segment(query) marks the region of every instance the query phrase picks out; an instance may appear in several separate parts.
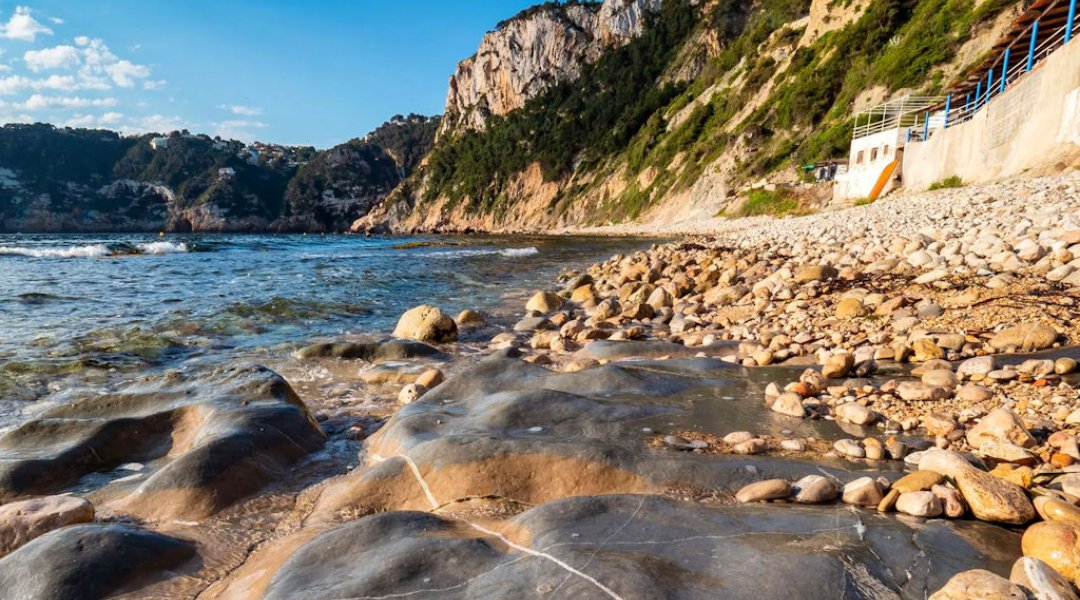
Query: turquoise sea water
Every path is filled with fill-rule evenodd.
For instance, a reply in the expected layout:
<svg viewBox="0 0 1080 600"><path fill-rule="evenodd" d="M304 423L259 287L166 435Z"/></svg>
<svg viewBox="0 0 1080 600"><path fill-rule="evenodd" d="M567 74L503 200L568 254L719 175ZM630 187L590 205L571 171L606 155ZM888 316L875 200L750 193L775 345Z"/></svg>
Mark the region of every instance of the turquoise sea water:
<svg viewBox="0 0 1080 600"><path fill-rule="evenodd" d="M367 238L359 236L169 235L36 235L0 234L0 403L21 404L60 392L64 386L133 378L150 371L196 363L220 363L245 355L283 355L312 339L367 333L386 336L402 312L419 303L435 304L452 314L464 308L517 311L528 291L551 285L555 276L566 267L582 267L616 253L637 250L650 242L638 240L510 237L493 238ZM431 242L424 247L400 247L414 242Z"/></svg>

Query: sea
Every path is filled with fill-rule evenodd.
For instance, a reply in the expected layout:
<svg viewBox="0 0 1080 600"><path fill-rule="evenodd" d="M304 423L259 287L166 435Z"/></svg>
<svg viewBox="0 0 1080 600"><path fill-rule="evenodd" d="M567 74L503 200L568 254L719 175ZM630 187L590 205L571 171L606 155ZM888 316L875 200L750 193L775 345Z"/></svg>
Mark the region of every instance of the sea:
<svg viewBox="0 0 1080 600"><path fill-rule="evenodd" d="M0 432L15 426L42 406L62 401L74 393L123 384L171 369L209 367L239 361L273 362L314 341L389 336L403 311L420 304L434 304L452 315L463 309L484 310L493 322L509 324L520 314L529 293L554 286L559 272L646 247L657 240L559 237L372 237L353 235L312 235L0 234Z"/></svg>

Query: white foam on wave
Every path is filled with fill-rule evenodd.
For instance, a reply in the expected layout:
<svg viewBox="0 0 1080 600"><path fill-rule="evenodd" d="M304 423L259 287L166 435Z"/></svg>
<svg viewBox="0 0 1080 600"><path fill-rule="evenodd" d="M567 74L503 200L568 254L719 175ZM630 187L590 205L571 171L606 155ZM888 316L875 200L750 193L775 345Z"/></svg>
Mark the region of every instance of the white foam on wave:
<svg viewBox="0 0 1080 600"><path fill-rule="evenodd" d="M524 248L517 248L495 249L488 248L482 249L468 249L436 252L427 256L434 258L460 258L491 255L498 255L506 257L520 257L531 256L539 254L539 250L534 247L528 247Z"/></svg>
<svg viewBox="0 0 1080 600"><path fill-rule="evenodd" d="M94 244L93 245L73 246L58 248L14 247L0 247L0 255L10 255L37 258L88 258L108 256L112 251L106 244Z"/></svg>
<svg viewBox="0 0 1080 600"><path fill-rule="evenodd" d="M0 246L0 255L20 256L34 258L96 258L130 254L131 245L118 250L106 244L89 244L89 245L58 247L46 247ZM189 252L189 248L185 243L167 242L157 242L139 243L134 245L135 254L158 255Z"/></svg>
<svg viewBox="0 0 1080 600"><path fill-rule="evenodd" d="M158 242L140 243L135 245L140 253L158 255L174 253L185 253L189 251L189 247L184 243L180 243L163 241Z"/></svg>
<svg viewBox="0 0 1080 600"><path fill-rule="evenodd" d="M513 257L539 255L539 250L535 247L527 247L525 248L513 248L500 250L499 253L504 256Z"/></svg>

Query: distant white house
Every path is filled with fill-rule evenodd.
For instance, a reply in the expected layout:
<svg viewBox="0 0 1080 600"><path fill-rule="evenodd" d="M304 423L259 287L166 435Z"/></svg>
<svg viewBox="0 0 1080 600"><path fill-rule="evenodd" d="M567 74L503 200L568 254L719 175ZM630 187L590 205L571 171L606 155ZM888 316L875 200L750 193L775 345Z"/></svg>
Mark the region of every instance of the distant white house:
<svg viewBox="0 0 1080 600"><path fill-rule="evenodd" d="M236 175L235 169L231 167L222 167L224 168L219 168L218 173L220 179L230 179Z"/></svg>
<svg viewBox="0 0 1080 600"><path fill-rule="evenodd" d="M944 97L924 96L904 96L871 108L856 114L847 172L837 176L834 197L841 199L868 199L886 193L897 186L902 172L901 166L904 148L908 142L925 137L929 131L942 127L943 116L932 110L934 106L944 101Z"/></svg>
<svg viewBox="0 0 1080 600"><path fill-rule="evenodd" d="M150 145L154 150L158 150L163 149L168 147L169 141L167 137L155 137L150 140Z"/></svg>

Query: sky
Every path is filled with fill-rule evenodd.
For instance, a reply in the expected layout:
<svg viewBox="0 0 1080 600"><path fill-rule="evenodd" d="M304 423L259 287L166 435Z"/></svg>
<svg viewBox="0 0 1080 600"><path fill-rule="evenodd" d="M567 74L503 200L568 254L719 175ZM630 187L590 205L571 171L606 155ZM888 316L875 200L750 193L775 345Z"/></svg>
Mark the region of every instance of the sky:
<svg viewBox="0 0 1080 600"><path fill-rule="evenodd" d="M60 126L105 128L129 134L182 129L240 140L312 145L323 149L365 134L397 113L441 114L449 80L458 62L474 53L484 33L537 0L319 0L182 0L55 0L0 2L0 122L47 122Z"/></svg>

